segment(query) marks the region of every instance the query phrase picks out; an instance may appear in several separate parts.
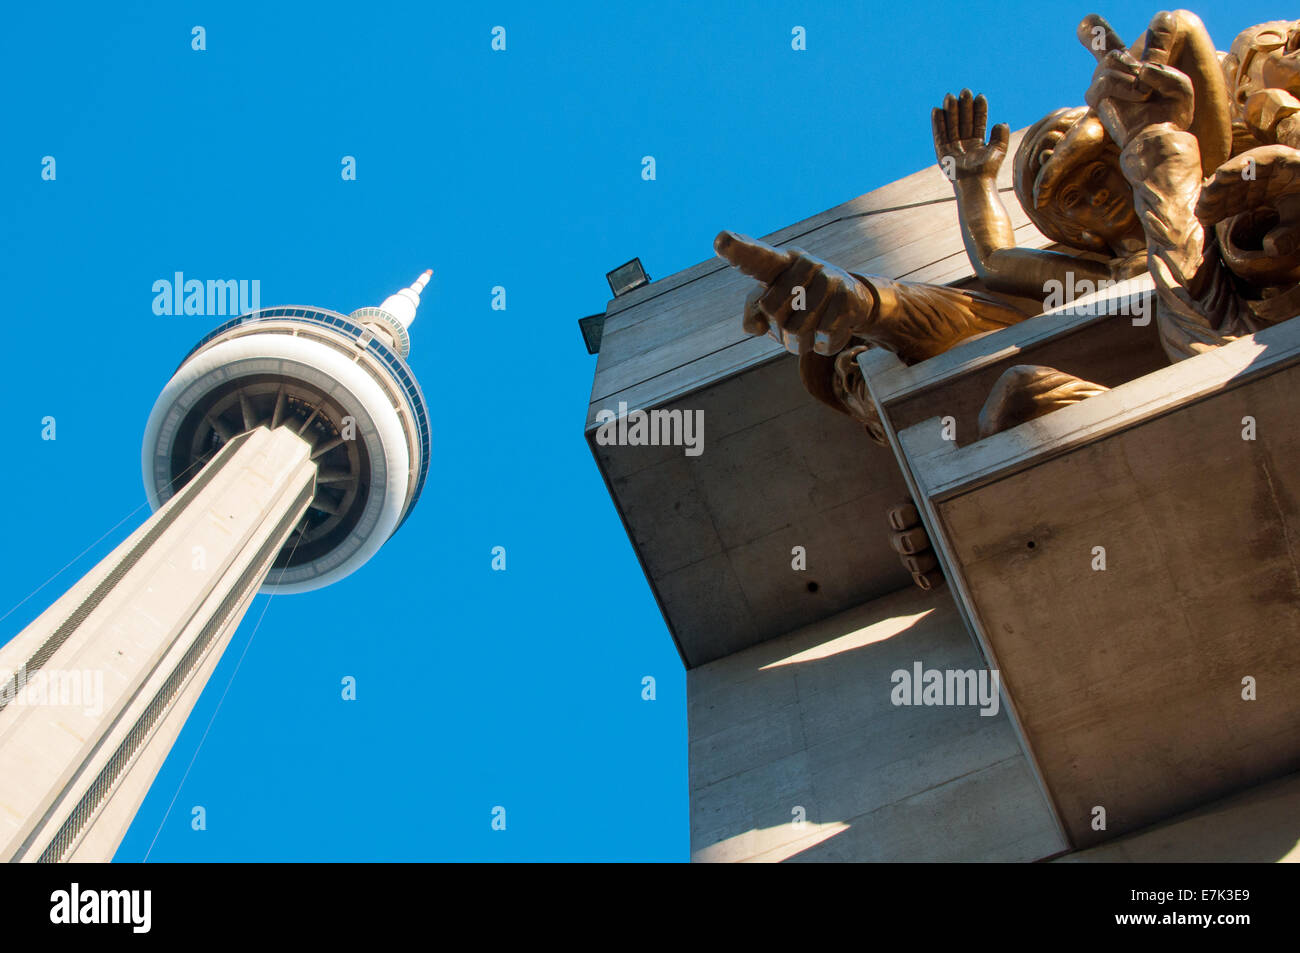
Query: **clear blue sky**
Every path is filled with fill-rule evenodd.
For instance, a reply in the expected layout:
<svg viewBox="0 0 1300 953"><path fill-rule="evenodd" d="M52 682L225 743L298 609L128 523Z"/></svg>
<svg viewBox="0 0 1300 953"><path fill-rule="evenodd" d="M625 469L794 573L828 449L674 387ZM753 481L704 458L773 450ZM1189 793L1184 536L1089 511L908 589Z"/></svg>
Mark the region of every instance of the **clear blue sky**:
<svg viewBox="0 0 1300 953"><path fill-rule="evenodd" d="M26 4L6 10L0 36L6 147L0 151L0 276L9 329L1 424L9 508L0 560L1 614L143 502L139 442L153 400L184 353L221 318L154 316L152 282L173 276L260 279L262 305L314 304L345 312L376 303L429 266L436 272L413 330L412 364L430 405L433 457L425 493L407 524L363 570L327 591L256 600L120 848L117 860L686 860L689 847L685 673L581 434L596 359L585 354L575 320L606 305L605 271L636 255L660 278L707 258L720 227L762 235L933 163L928 110L964 84L989 95L991 120L1023 127L1054 107L1079 103L1093 66L1073 27L1092 5L1013 0L986 4L895 3L475 4L482 12L427 3ZM6 641L148 515L141 509L51 585L0 622ZM1245 26L1295 11L1245 2L1196 6L1221 49ZM1127 3L1098 8L1130 42L1159 7ZM491 572L490 549L507 546L508 571ZM340 700L342 676L358 678L358 701ZM507 288L507 312L489 310L492 286ZM657 181L641 180L641 156L656 156ZM357 157L357 181L341 180L342 156ZM506 52L489 49L493 26L507 28ZM641 700L642 676L657 678L658 700ZM807 28L807 51L790 50L794 25ZM190 829L192 806L207 809L207 831ZM507 808L507 831L490 829L493 806ZM206 27L206 52L191 50L192 26ZM57 440L40 439L44 416L57 418ZM57 179L41 181L44 155L56 157Z"/></svg>

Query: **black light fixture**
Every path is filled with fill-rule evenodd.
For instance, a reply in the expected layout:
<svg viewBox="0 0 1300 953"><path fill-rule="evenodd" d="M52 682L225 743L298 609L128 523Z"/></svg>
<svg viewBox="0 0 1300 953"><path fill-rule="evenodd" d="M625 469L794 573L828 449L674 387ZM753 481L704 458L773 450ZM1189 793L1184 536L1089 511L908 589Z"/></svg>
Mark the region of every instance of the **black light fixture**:
<svg viewBox="0 0 1300 953"><path fill-rule="evenodd" d="M650 279L638 258L635 258L607 273L606 277L614 297L617 298L649 283Z"/></svg>
<svg viewBox="0 0 1300 953"><path fill-rule="evenodd" d="M598 354L606 316L603 312L585 317L578 320L588 354Z"/></svg>

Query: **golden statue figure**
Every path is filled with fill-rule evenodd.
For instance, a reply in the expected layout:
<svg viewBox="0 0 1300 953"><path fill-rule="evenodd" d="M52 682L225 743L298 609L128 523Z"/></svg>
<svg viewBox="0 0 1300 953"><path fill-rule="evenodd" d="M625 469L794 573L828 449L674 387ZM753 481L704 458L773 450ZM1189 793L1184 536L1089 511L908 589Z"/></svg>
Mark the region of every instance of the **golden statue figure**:
<svg viewBox="0 0 1300 953"><path fill-rule="evenodd" d="M884 438L855 361L843 352L855 340L860 343L853 357L865 346L880 346L896 353L907 363L916 363L943 352L963 339L1023 321L1028 315L991 296L967 290L851 274L800 249L781 249L725 230L714 241L717 254L760 283L744 304L743 327L753 335L769 334L800 359L800 374L806 388L817 398L863 422L872 438L883 443Z"/></svg>
<svg viewBox="0 0 1300 953"><path fill-rule="evenodd" d="M965 245L976 272L989 289L1028 296L1043 295L1050 281L1065 282L1067 273L1091 283L1128 278L1147 270L1148 241L1116 144L1093 107L1056 110L1027 129L1015 158L1013 184L1022 208L1041 233L1058 243L1105 260L1100 262L1078 254L1015 247L1010 220L999 199L995 178L1010 139L1007 126L999 123L984 144L987 103L964 90L960 97L949 96L931 115L936 151L941 166L951 171ZM1190 120L1198 135L1195 146L1202 162L1212 168L1227 159L1232 142L1225 79L1213 46L1198 18L1182 11L1170 16L1167 56L1187 73L1202 105ZM996 383L979 419L981 438L1105 391L1105 387L1073 377L1054 368L1027 365L1012 368ZM1079 28L1080 39L1094 51L1106 52L1117 40L1102 22L1088 19ZM1134 48L1140 56L1146 38Z"/></svg>
<svg viewBox="0 0 1300 953"><path fill-rule="evenodd" d="M1300 140L1300 21L1276 21L1243 30L1221 61L1199 18L1185 10L1157 14L1142 39L1129 49L1098 15L1085 18L1076 32L1099 62L1083 106L1055 111L1028 128L1014 159L1012 184L1030 221L1062 250L1019 248L995 182L1009 143L1008 126L995 125L986 139L987 101L965 89L931 113L936 157L953 184L964 243L975 272L989 291L1041 298L1051 282L1121 280L1149 270L1157 287L1156 321L1165 351L1175 362L1300 313ZM745 304L743 326L752 334L769 334L800 358L801 380L814 397L860 420L878 443L885 438L855 359L866 346L885 347L909 364L928 359L973 336L994 331L1029 317L991 294L852 274L797 249L780 249L724 231L715 240L716 253L761 283ZM1054 368L1024 365L1011 368L998 380L979 417L981 438L1107 390ZM917 553L917 526L905 527L902 506L890 516L900 554Z"/></svg>
<svg viewBox="0 0 1300 953"><path fill-rule="evenodd" d="M1278 21L1243 31L1221 63L1200 19L1185 10L1158 14L1141 40L1129 50L1100 16L1085 17L1076 33L1100 63L1086 97L1090 107L1059 142L1088 142L1096 163L1115 164L1128 186L1131 205L1142 230L1147 264L1158 288L1157 324L1166 353L1175 362L1300 313L1300 235L1296 229L1300 206L1300 154L1278 139L1300 138L1300 102L1280 85L1300 91L1300 23ZM981 438L1107 390L1053 368L1022 366L1010 369L996 385L980 416ZM1051 121L1049 116L1024 136L1033 150L1050 155L1029 191L1029 177L1019 165L1027 150L1018 153L1016 190L1035 224L1051 238L1064 239L1041 214L1044 193L1053 193L1048 173L1056 155L1038 129ZM1024 294L1040 274L1018 269L1026 250L1015 250L1023 255L995 287ZM1092 202L1106 205L1115 191L1112 180L1094 164ZM989 246L962 220L969 253L978 270ZM1098 147L1088 125L1104 129L1108 146ZM1111 222L1127 221L1116 204ZM936 143L941 120L935 111ZM1118 278L1122 262L1111 261ZM1047 252L1034 259L1042 267Z"/></svg>
<svg viewBox="0 0 1300 953"><path fill-rule="evenodd" d="M1270 301L1293 287L1296 258L1294 173L1297 151L1286 145L1255 147L1217 166L1205 166L1193 128L1195 93L1191 76L1171 65L1170 50L1182 30L1198 31L1208 45L1201 23L1188 13L1159 13L1152 21L1141 49L1128 51L1101 17L1086 17L1079 32L1100 30L1107 36L1104 48L1092 48L1099 62L1086 96L1121 152L1121 163L1146 231L1150 270L1158 291L1157 321L1166 352L1175 362L1277 322L1279 318ZM1220 105L1226 114L1230 101L1226 84Z"/></svg>
<svg viewBox="0 0 1300 953"><path fill-rule="evenodd" d="M1279 144L1300 148L1300 21L1272 21L1248 28L1236 37L1222 63L1225 79L1231 92L1230 99L1235 154L1260 145Z"/></svg>
<svg viewBox="0 0 1300 953"><path fill-rule="evenodd" d="M1095 114L1085 106L1056 110L1027 129L1014 160L1013 186L1023 209L1042 234L1077 253L1016 247L1010 218L995 184L1009 144L1009 130L1005 123L994 126L986 143L987 103L983 95L973 96L968 88L931 112L936 157L952 182L965 246L975 272L989 290L1039 298L1048 282L1064 280L1067 271L1092 282L1125 279L1145 271L1145 237L1133 206L1129 187L1119 167L1119 150L1111 143Z"/></svg>

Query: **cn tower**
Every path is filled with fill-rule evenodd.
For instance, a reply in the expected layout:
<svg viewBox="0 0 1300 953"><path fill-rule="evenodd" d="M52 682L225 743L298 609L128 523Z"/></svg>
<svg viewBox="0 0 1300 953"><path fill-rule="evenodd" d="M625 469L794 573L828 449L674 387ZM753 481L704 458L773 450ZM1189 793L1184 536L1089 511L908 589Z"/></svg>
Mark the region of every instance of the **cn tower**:
<svg viewBox="0 0 1300 953"><path fill-rule="evenodd" d="M429 463L429 428L423 395L407 364L409 329L432 271L426 271L409 287L348 316L316 307L273 307L242 315L213 330L193 348L161 391L146 424L142 448L143 477L153 515L64 595L0 650L0 859L7 861L110 861L163 762L256 592L301 592L323 587L356 571L394 534L418 501ZM89 686L96 696L67 704L68 689Z"/></svg>

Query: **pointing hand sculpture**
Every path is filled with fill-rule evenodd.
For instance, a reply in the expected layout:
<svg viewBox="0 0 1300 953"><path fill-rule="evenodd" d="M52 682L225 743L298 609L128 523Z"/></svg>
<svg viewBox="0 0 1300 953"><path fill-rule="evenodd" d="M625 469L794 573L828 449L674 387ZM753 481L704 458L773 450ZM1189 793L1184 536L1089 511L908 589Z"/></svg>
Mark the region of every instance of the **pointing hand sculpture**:
<svg viewBox="0 0 1300 953"><path fill-rule="evenodd" d="M855 275L798 249L782 249L724 230L714 241L717 254L760 283L744 304L743 328L752 335L768 334L800 359L800 376L806 389L821 402L861 422L874 442L884 445L886 437L855 358L868 346L879 346L897 354L906 363L916 363L943 352L964 339L1018 323L1028 315L988 295L969 290L897 281L883 277Z"/></svg>
<svg viewBox="0 0 1300 953"><path fill-rule="evenodd" d="M797 249L783 250L724 230L715 239L714 246L716 253L760 284L745 303L743 326L748 333L758 335L769 333L793 354L813 352L826 356L836 354L847 345L855 333L868 331L877 310L875 300L865 285L843 270Z"/></svg>
<svg viewBox="0 0 1300 953"><path fill-rule="evenodd" d="M745 303L744 328L751 334L769 334L792 353L834 356L855 339L892 351L909 364L940 354L962 339L1021 321L1027 316L993 297L972 291L854 275L798 249L784 250L723 230L714 241L715 252L761 284Z"/></svg>
<svg viewBox="0 0 1300 953"><path fill-rule="evenodd" d="M885 434L855 357L869 345L890 349L910 364L942 353L961 340L1019 322L1028 316L989 296L977 292L852 274L796 248L785 250L723 230L715 239L715 252L760 283L745 303L743 325L750 334L768 334L800 358L800 376L807 390L824 403L861 421L874 441L885 444ZM917 524L899 525L892 514L893 544L918 585L932 589L942 579L935 560L923 544L924 533ZM894 513L910 511L896 506Z"/></svg>

